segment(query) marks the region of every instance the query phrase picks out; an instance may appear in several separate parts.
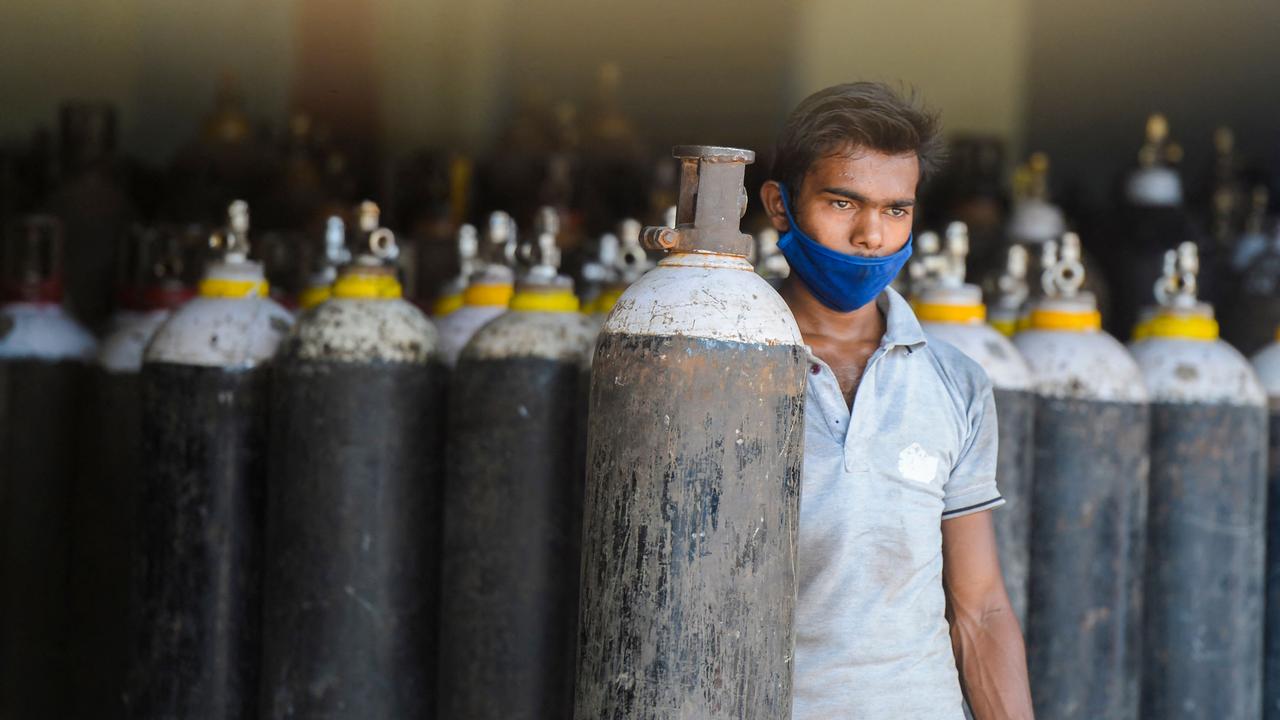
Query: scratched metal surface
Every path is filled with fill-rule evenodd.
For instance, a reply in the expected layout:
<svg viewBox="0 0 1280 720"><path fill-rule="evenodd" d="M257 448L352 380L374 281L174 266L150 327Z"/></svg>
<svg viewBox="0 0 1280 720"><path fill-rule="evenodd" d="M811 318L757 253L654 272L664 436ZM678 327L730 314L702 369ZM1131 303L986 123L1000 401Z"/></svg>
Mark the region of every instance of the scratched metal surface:
<svg viewBox="0 0 1280 720"><path fill-rule="evenodd" d="M1035 416L1035 457L1027 636L1029 670L1036 717L1042 720L1134 719L1138 717L1143 563L1148 494L1148 456L1149 407L1144 403L1111 402L1039 396Z"/></svg>
<svg viewBox="0 0 1280 720"><path fill-rule="evenodd" d="M1260 717L1265 580L1266 504L1266 412L1262 407L1173 401L1152 404L1151 487L1144 617L1143 716L1176 719L1211 717L1227 720Z"/></svg>
<svg viewBox="0 0 1280 720"><path fill-rule="evenodd" d="M703 720L776 720L790 717L796 544L803 433L803 391L807 367L802 348L795 345L752 344L678 336L605 334L595 350L591 398L576 710L578 720L699 718Z"/></svg>

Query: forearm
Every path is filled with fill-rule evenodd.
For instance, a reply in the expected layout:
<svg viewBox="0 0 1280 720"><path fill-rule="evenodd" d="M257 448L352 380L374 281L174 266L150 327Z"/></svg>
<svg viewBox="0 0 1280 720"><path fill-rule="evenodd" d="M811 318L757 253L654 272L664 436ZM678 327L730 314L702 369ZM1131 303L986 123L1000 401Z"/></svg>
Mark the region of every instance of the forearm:
<svg viewBox="0 0 1280 720"><path fill-rule="evenodd" d="M976 720L1020 720L1033 718L1023 639L1017 620L1007 602L992 606L981 612L967 611L961 608L952 608L951 637L964 693Z"/></svg>

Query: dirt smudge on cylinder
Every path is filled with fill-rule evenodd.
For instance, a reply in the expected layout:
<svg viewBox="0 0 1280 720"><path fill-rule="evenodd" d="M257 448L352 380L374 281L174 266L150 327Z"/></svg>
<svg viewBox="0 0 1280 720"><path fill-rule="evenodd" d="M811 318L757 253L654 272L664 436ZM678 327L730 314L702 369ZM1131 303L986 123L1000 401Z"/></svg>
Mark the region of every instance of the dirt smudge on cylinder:
<svg viewBox="0 0 1280 720"><path fill-rule="evenodd" d="M130 712L138 717L222 720L256 717L260 656L263 498L266 482L266 444L269 368L243 370L149 362L142 370L143 425L142 505L138 516L142 553L135 574L135 659L130 670Z"/></svg>
<svg viewBox="0 0 1280 720"><path fill-rule="evenodd" d="M262 718L341 717L404 720L434 717L440 526L439 492L443 468L442 367L424 364L316 361L280 359L273 374L264 599Z"/></svg>
<svg viewBox="0 0 1280 720"><path fill-rule="evenodd" d="M807 367L801 347L756 345L681 337L604 335L595 353L591 402L576 717L582 720L622 718L729 720L773 720L790 716L795 592L795 565L803 434L803 391Z"/></svg>
<svg viewBox="0 0 1280 720"><path fill-rule="evenodd" d="M581 421L578 386L581 371L578 363L531 357L479 359L464 355L451 380L446 496L441 643L440 717L445 720L525 720L572 717L573 641L577 609L582 481L576 425Z"/></svg>
<svg viewBox="0 0 1280 720"><path fill-rule="evenodd" d="M1148 451L1149 408L1144 404L1038 397L1035 415L1035 455L1027 636L1029 669L1036 715L1041 720L1131 719L1138 717L1143 566L1148 492Z"/></svg>
<svg viewBox="0 0 1280 720"><path fill-rule="evenodd" d="M1265 558L1265 467L1266 411L1260 407L1195 403L1154 403L1151 408L1151 488L1146 581L1142 716L1154 718L1257 718L1261 710Z"/></svg>

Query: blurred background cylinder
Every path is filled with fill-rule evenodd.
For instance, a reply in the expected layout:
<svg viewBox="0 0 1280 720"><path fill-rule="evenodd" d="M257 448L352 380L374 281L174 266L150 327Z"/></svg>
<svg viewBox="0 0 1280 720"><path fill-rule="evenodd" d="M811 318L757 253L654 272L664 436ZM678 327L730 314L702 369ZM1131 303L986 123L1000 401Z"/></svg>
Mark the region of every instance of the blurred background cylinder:
<svg viewBox="0 0 1280 720"><path fill-rule="evenodd" d="M574 641L578 586L583 466L577 434L581 421L578 380L593 333L587 318L580 313L571 280L558 274L557 219L553 209L542 208L536 241L521 248L532 266L522 275L508 312L484 325L463 349L450 386L440 650L440 718L451 720L525 720L572 717Z"/></svg>
<svg viewBox="0 0 1280 720"><path fill-rule="evenodd" d="M487 232L477 256L469 257L469 233L464 229L460 231L459 244L461 263L462 306L445 313L436 320L440 335L442 359L450 369L456 366L459 354L480 328L490 321L506 313L514 291L514 266L517 240L515 223L506 212L496 211L489 215Z"/></svg>
<svg viewBox="0 0 1280 720"><path fill-rule="evenodd" d="M1091 294L1079 290L1085 278L1078 238L1069 233L1063 237L1060 257L1055 243L1047 248L1043 281L1045 296L1032 309L1028 328L1013 339L1030 368L1035 395L1035 451L1027 627L1028 663L1036 715L1040 720L1131 719L1138 718L1141 651L1142 585L1149 475L1149 406L1140 370L1123 345L1101 330L1101 318Z"/></svg>
<svg viewBox="0 0 1280 720"><path fill-rule="evenodd" d="M163 323L146 350L142 372L142 503L138 517L141 539L133 605L135 638L127 701L133 717L203 719L250 718L255 714L259 688L263 510L266 481L267 410L270 362L293 322L288 313L270 299L261 264L248 259L248 207L240 201L231 204L227 231L212 238L223 259L208 267L195 298Z"/></svg>
<svg viewBox="0 0 1280 720"><path fill-rule="evenodd" d="M575 718L586 720L616 718L787 719L791 713L796 540L799 503L806 356L801 335L785 303L746 260L752 239L738 231L746 202L742 175L755 153L729 148L689 146L673 150L683 169L675 227L645 229L645 247L670 254L622 294L607 321L596 345L592 377Z"/></svg>
<svg viewBox="0 0 1280 720"><path fill-rule="evenodd" d="M992 383L997 408L999 443L996 477L998 487L1007 504L992 514L997 538L1001 568L1011 603L1019 622L1025 626L1032 493L1034 405L1030 370L1012 342L986 322L986 309L979 286L964 283L968 241L967 228L957 221L948 227L945 245L938 254L925 254L927 244L923 238L919 244L922 251L912 267L913 273L925 272L923 289L915 299L916 314L929 334L954 346L981 366Z"/></svg>
<svg viewBox="0 0 1280 720"><path fill-rule="evenodd" d="M1149 324L1148 337L1131 348L1151 397L1151 460L1144 617L1142 718L1258 718L1260 713L1264 619L1267 418L1264 392L1246 358L1219 338L1212 306L1197 301L1198 254L1196 244L1187 241L1166 254L1164 275L1155 286L1159 309Z"/></svg>
<svg viewBox="0 0 1280 720"><path fill-rule="evenodd" d="M1266 720L1280 720L1280 333L1276 333L1276 339L1251 359L1252 364L1268 399L1268 475L1266 523L1267 538L1266 553L1266 583L1264 652L1263 703L1262 717Z"/></svg>
<svg viewBox="0 0 1280 720"><path fill-rule="evenodd" d="M408 720L434 717L442 453L443 385L435 329L418 309L400 297L394 236L379 224L377 205L363 204L356 260L340 271L329 298L301 317L276 360L272 382L270 468L267 496L264 598L262 718L346 718Z"/></svg>
<svg viewBox="0 0 1280 720"><path fill-rule="evenodd" d="M0 308L0 718L64 718L70 711L72 632L68 597L75 585L76 570L71 564L71 513L75 491L75 465L87 369L97 348L93 337L63 309L62 224L52 216L28 216L16 222L3 239L3 304Z"/></svg>
<svg viewBox="0 0 1280 720"><path fill-rule="evenodd" d="M76 497L73 504L72 561L77 570L75 589L70 598L74 608L75 662L75 717L123 718L126 675L131 639L127 622L137 529L137 512L140 501L141 408L140 377L145 348L161 325L196 293L187 280L199 264L197 256L204 251L206 237L190 229L170 226L136 227L121 247L122 285L116 290L120 305L109 321L112 330L103 340L91 375Z"/></svg>

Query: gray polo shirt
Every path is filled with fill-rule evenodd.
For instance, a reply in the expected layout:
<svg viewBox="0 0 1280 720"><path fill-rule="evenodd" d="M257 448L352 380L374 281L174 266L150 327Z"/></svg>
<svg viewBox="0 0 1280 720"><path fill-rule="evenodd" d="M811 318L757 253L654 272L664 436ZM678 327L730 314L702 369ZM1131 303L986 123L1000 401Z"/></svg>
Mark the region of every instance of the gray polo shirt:
<svg viewBox="0 0 1280 720"><path fill-rule="evenodd" d="M832 370L812 354L806 406L806 428L797 571L798 587L793 720L868 719L963 720L962 699L945 613L941 525L944 520L993 508L1003 503L995 484L997 434L994 398L985 371L959 351L940 340L927 338L908 303L890 288L876 301L887 321L881 347L870 357L850 413Z"/></svg>

